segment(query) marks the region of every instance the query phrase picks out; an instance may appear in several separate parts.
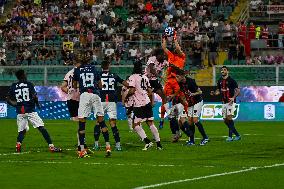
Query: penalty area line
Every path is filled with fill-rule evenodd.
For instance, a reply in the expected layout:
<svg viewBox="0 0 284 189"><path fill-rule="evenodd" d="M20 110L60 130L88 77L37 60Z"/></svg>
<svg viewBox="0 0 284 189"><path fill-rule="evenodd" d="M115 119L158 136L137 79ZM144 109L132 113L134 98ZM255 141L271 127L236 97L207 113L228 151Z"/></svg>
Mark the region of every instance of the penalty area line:
<svg viewBox="0 0 284 189"><path fill-rule="evenodd" d="M193 181L206 179L208 178L219 177L223 176L230 175L247 172L256 170L261 169L272 168L277 167L284 166L284 163L280 163L282 164L277 164L265 166L259 167L252 167L245 169L235 171L219 173L205 176L198 177L181 180L172 181L168 182L164 182L162 183L145 186L142 186L136 187L133 189L140 189L153 188L168 185L180 183Z"/></svg>

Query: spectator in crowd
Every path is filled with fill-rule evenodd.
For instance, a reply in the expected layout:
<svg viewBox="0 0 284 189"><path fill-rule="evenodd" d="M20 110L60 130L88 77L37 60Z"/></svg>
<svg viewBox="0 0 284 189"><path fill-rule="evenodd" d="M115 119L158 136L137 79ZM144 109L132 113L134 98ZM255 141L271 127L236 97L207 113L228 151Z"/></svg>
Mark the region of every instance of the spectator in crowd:
<svg viewBox="0 0 284 189"><path fill-rule="evenodd" d="M5 50L4 49L0 49L0 62L2 66L5 66L6 64L6 57Z"/></svg>
<svg viewBox="0 0 284 189"><path fill-rule="evenodd" d="M32 53L27 49L29 48L25 48L25 49L22 55L23 59L23 60L27 60L29 66L30 64L31 66L32 57Z"/></svg>
<svg viewBox="0 0 284 189"><path fill-rule="evenodd" d="M211 37L210 42L209 40L208 47L209 50L208 57L209 55L208 60L209 66L212 67L214 65L216 65L216 59L218 56L218 47L219 45L216 41L215 43L214 37Z"/></svg>
<svg viewBox="0 0 284 189"><path fill-rule="evenodd" d="M229 47L228 54L228 60L233 61L237 59L237 45L235 40L233 41L231 41L228 46L229 46L228 49Z"/></svg>
<svg viewBox="0 0 284 189"><path fill-rule="evenodd" d="M202 67L202 55L203 49L201 45L201 42L199 41L195 43L194 44L194 45L192 49L192 54L193 52L192 57L193 57L192 62L193 66L194 66L201 69Z"/></svg>
<svg viewBox="0 0 284 189"><path fill-rule="evenodd" d="M280 98L279 97L279 102L280 102L284 103L284 92Z"/></svg>
<svg viewBox="0 0 284 189"><path fill-rule="evenodd" d="M278 46L279 48L283 48L284 33L284 21L282 21L279 23L278 36Z"/></svg>
<svg viewBox="0 0 284 189"><path fill-rule="evenodd" d="M240 41L240 42L237 46L237 52L238 64L240 64L240 61L245 60L246 56L245 55L245 47L242 41Z"/></svg>

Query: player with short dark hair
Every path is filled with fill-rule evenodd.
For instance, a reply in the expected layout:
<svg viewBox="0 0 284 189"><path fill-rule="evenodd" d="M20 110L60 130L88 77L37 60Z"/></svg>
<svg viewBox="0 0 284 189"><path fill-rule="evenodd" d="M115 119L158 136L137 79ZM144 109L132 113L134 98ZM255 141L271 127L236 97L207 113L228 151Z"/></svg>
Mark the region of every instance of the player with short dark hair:
<svg viewBox="0 0 284 189"><path fill-rule="evenodd" d="M163 51L163 49L158 48L153 51L152 56L149 57L145 68L145 75L148 77L149 81L154 93L158 94L161 98L162 99L161 114L161 119L159 128L161 129L163 127L164 115L165 112L168 111L169 107L168 108L169 105L166 100L166 96L163 89L163 86L162 86L160 81L159 80L162 76L162 70L168 66L168 62L166 61L166 57Z"/></svg>
<svg viewBox="0 0 284 189"><path fill-rule="evenodd" d="M78 151L79 158L88 157L87 151L85 148L85 129L86 119L90 114L93 110L95 115L97 118L97 124L99 125L104 137L106 144L106 157L109 157L111 154L111 149L109 141L109 135L107 125L105 124L103 107L101 102L100 93L100 88L102 87L100 73L96 70L95 66L89 64L89 58L87 54L83 54L81 60L81 67L75 68L74 72L73 87L76 89L79 85L80 95L80 99L78 113L79 122L78 137L78 142L80 146L80 151Z"/></svg>
<svg viewBox="0 0 284 189"><path fill-rule="evenodd" d="M30 122L33 126L33 127L38 129L41 133L48 144L50 152L59 152L63 151L59 148L55 147L48 132L44 126L44 123L35 110L35 105L40 109L40 105L38 101L37 94L32 83L28 81L24 70L20 70L15 73L18 80L18 82L11 85L7 99L8 104L9 104L16 108L17 116L18 134L16 146L16 152L21 152L21 148L23 140L24 140L25 134L29 129L28 123Z"/></svg>
<svg viewBox="0 0 284 189"><path fill-rule="evenodd" d="M223 118L225 123L228 127L229 129L229 133L228 138L225 140L229 142L236 140L240 140L241 138L240 134L237 131L234 125L233 116L235 111L235 107L236 97L240 94L240 90L237 83L233 78L229 76L229 71L227 67L223 66L221 69L221 77L218 81L217 86L217 90L213 91L211 91L210 95L221 95L223 104L222 106L222 110ZM233 138L232 134L235 134L235 138Z"/></svg>
<svg viewBox="0 0 284 189"><path fill-rule="evenodd" d="M195 126L197 127L199 131L203 138L202 139L200 143L200 145L205 145L209 140L209 139L204 129L202 124L199 119L201 112L203 104L202 92L201 90L196 83L194 79L185 76L185 72L183 70L179 70L178 72L177 70L176 78L179 84L180 88L180 93L181 91L184 95L188 104L188 114L184 113L181 117L180 120L181 124L181 128L190 138L190 139L187 143L187 145L194 145L195 143L194 137L195 131ZM188 118L188 122L187 123L186 118ZM190 128L191 132L189 130Z"/></svg>
<svg viewBox="0 0 284 189"><path fill-rule="evenodd" d="M144 75L142 73L143 69L142 67L142 63L139 61L134 64L133 73L128 79L129 83L129 92L126 97L127 100L129 96L133 96L133 101L134 123L134 129L140 137L145 143L145 148L144 146L143 150L148 150L153 144L147 137L147 136L141 125L142 122L146 122L150 129L153 135L157 145L157 149L161 150L162 148L160 141L159 133L157 128L155 127L154 122L152 106L154 102L152 91L148 78Z"/></svg>
<svg viewBox="0 0 284 189"><path fill-rule="evenodd" d="M102 71L100 76L101 78L102 87L100 91L100 95L103 107L104 112L108 114L111 127L116 144L115 148L116 148L117 152L122 150L121 146L120 141L119 131L116 124L117 116L117 109L116 104L118 100L117 93L118 83L125 85L123 86L128 86L128 83L122 79L116 74L111 72L110 69L110 62L105 60L104 59L101 64ZM100 129L99 125L95 125L94 130L94 139L95 137L94 149L97 150L99 149L99 142L98 144L100 133Z"/></svg>

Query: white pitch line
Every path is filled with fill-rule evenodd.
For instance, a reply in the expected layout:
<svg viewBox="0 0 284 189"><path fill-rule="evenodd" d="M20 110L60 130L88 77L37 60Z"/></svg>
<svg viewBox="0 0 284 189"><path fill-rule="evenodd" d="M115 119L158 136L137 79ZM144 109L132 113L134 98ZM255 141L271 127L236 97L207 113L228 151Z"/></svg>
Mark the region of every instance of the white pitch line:
<svg viewBox="0 0 284 189"><path fill-rule="evenodd" d="M159 167L181 167L185 165L181 165L163 164L159 165L151 164L140 164L134 163L126 164L116 163L118 164L107 163L89 162L79 162L80 164L89 165L108 165L125 166L142 166ZM0 163L26 163L43 164L72 164L77 162L72 162L68 161L64 162L56 161L30 161L12 160L9 160L5 161L0 161Z"/></svg>
<svg viewBox="0 0 284 189"><path fill-rule="evenodd" d="M280 163L282 164L277 164L265 166L259 167L252 167L245 169L229 172L227 172L215 174L204 176L192 178L181 180L174 181L161 183L157 184L150 185L146 186L141 186L133 188L135 189L142 189L158 187L167 185L180 183L199 180L210 178L223 176L235 174L252 171L259 169L271 168L276 167L284 166L284 163Z"/></svg>
<svg viewBox="0 0 284 189"><path fill-rule="evenodd" d="M18 152L10 153L8 153L0 154L0 156L4 156L15 155L19 155L32 153L29 151L27 152L16 153Z"/></svg>

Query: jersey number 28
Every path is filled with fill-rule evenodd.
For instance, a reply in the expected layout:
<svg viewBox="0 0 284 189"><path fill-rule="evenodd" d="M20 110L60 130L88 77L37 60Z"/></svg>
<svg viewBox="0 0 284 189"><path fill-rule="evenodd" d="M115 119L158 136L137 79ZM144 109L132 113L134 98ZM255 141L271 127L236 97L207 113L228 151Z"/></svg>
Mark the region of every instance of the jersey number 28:
<svg viewBox="0 0 284 189"><path fill-rule="evenodd" d="M30 101L29 92L29 88L24 88L20 89L16 89L15 91L16 95L15 94L17 102Z"/></svg>

